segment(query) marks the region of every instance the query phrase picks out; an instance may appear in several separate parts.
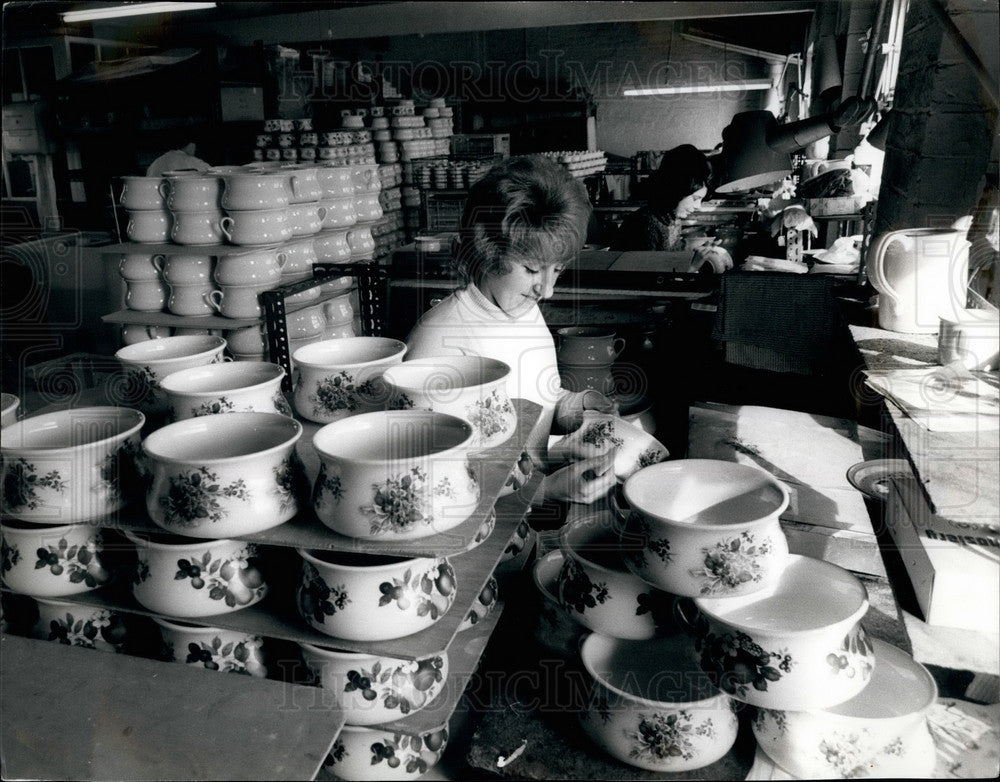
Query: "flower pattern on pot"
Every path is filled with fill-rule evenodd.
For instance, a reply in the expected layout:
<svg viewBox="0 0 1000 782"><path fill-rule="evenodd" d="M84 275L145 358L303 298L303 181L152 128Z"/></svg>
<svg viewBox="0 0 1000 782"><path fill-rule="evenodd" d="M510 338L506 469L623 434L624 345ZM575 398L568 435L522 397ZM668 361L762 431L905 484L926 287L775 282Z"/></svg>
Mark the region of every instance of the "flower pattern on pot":
<svg viewBox="0 0 1000 782"><path fill-rule="evenodd" d="M112 576L103 566L97 556L99 537L95 535L87 540L85 544L69 546L65 538L61 538L56 545L40 546L36 552L37 560L35 564L36 571L47 567L53 576L60 576L66 573L70 582L74 584L84 582L89 588L95 588L108 582Z"/></svg>
<svg viewBox="0 0 1000 782"><path fill-rule="evenodd" d="M190 408L191 412L194 417L232 412L236 409L235 404L225 396L210 402L204 402L198 406Z"/></svg>
<svg viewBox="0 0 1000 782"><path fill-rule="evenodd" d="M433 524L432 496L453 499L457 494L446 475L432 488L429 484L425 472L419 467L412 467L408 473L388 478L381 484L372 484L373 496L371 505L360 506L360 511L370 518L370 534L381 534L406 531L414 524Z"/></svg>
<svg viewBox="0 0 1000 782"><path fill-rule="evenodd" d="M18 457L7 464L3 486L4 500L7 510L14 512L23 508L33 510L37 508L41 501L38 490L45 489L63 494L68 486L68 481L63 479L59 470L52 470L43 475L38 475L36 466L22 457Z"/></svg>
<svg viewBox="0 0 1000 782"><path fill-rule="evenodd" d="M102 481L117 501L123 502L141 490L141 476L136 462L139 452L138 444L132 440L125 440L117 449L109 453L105 458L100 471Z"/></svg>
<svg viewBox="0 0 1000 782"><path fill-rule="evenodd" d="M859 625L844 637L840 649L827 655L827 661L831 667L833 673L851 678L859 675L864 681L870 679L874 669L874 647L863 627Z"/></svg>
<svg viewBox="0 0 1000 782"><path fill-rule="evenodd" d="M20 561L21 557L20 551L16 544L10 544L4 539L0 539L0 567L3 573L7 573Z"/></svg>
<svg viewBox="0 0 1000 782"><path fill-rule="evenodd" d="M765 651L748 635L738 631L734 634L724 633L718 636L709 632L696 638L695 646L700 655L700 666L713 680L716 685L728 694L745 695L751 686L758 691L767 691L769 682L778 682L784 673L790 672L795 662L787 651Z"/></svg>
<svg viewBox="0 0 1000 782"><path fill-rule="evenodd" d="M184 558L177 560L178 569L174 576L175 580L190 579L190 586L198 591L208 586L208 595L210 599L223 601L230 608L248 605L256 599L263 597L267 589L260 572L254 563L255 547L248 543L246 550L241 551L235 559L213 559L210 551L206 551L200 559L191 560Z"/></svg>
<svg viewBox="0 0 1000 782"><path fill-rule="evenodd" d="M603 420L591 424L584 432L581 437L581 442L585 444L590 444L602 449L608 442L617 447L622 446L624 442L621 438L615 435L615 426L613 420Z"/></svg>
<svg viewBox="0 0 1000 782"><path fill-rule="evenodd" d="M445 560L439 560L434 567L424 572L413 573L412 568L408 568L404 573L402 579L393 578L391 582L387 581L381 583L379 587L381 594L378 604L380 608L394 604L399 610L406 611L415 605L417 617L429 616L435 621L449 609L455 588L455 574L451 565ZM445 599L438 600L438 596Z"/></svg>
<svg viewBox="0 0 1000 782"><path fill-rule="evenodd" d="M230 514L219 502L220 498L233 498L248 502L252 499L243 479L238 479L225 486L219 484L217 474L203 466L194 471L169 477L170 487L166 495L159 498L159 503L163 510L165 523L184 527L195 526L198 520L205 519L216 523Z"/></svg>
<svg viewBox="0 0 1000 782"><path fill-rule="evenodd" d="M318 382L315 393L309 395L307 399L313 406L313 415L318 416L334 415L342 411L355 412L366 402L380 395L382 386L378 378L371 378L357 385L354 377L347 370L341 370L337 375L325 377ZM301 385L301 374L298 379Z"/></svg>
<svg viewBox="0 0 1000 782"><path fill-rule="evenodd" d="M297 497L307 489L307 479L305 475L304 467L294 451L282 463L274 468L276 486L271 493L278 498L279 506L279 512L284 512L297 502Z"/></svg>
<svg viewBox="0 0 1000 782"><path fill-rule="evenodd" d="M664 715L655 712L647 716L641 716L637 731L630 733L626 731L626 736L633 741L629 751L630 757L643 760L663 761L675 758L690 760L695 757L695 748L692 739L697 736L714 739L715 729L711 719L706 719L696 724L691 712L686 709Z"/></svg>
<svg viewBox="0 0 1000 782"><path fill-rule="evenodd" d="M326 501L325 496L329 495L333 503L339 503L343 495L342 481L339 473L335 472L336 467L329 467L325 462L321 462L319 472L313 494L313 505L317 508Z"/></svg>
<svg viewBox="0 0 1000 782"><path fill-rule="evenodd" d="M639 570L645 569L648 565L645 554L647 550L653 553L665 564L669 564L672 560L671 545L667 538L652 538L652 529L647 519L636 511L631 511L626 528L635 529L634 533L628 532L623 538L623 544L621 548L621 556Z"/></svg>
<svg viewBox="0 0 1000 782"><path fill-rule="evenodd" d="M874 757L868 752L861 751L864 746L871 747L873 739L868 730L864 729L859 733L844 734L834 731L830 738L822 740L817 748L818 754L829 768L831 777L854 778L873 776L879 768L879 755L889 757L902 755L904 750L902 740L899 736L881 748Z"/></svg>
<svg viewBox="0 0 1000 782"><path fill-rule="evenodd" d="M386 409L393 410L398 410L415 409L415 403L413 399L406 394L398 391L389 402Z"/></svg>
<svg viewBox="0 0 1000 782"><path fill-rule="evenodd" d="M326 616L333 616L338 610L342 610L347 604L352 602L344 584L331 588L321 577L317 569L311 563L303 561L303 578L297 595L300 612L303 616L316 623L324 623Z"/></svg>
<svg viewBox="0 0 1000 782"><path fill-rule="evenodd" d="M51 620L48 638L63 644L94 649L98 636L119 651L125 640L126 630L123 620L109 611L101 609L85 620L76 618L68 611L64 618Z"/></svg>
<svg viewBox="0 0 1000 782"><path fill-rule="evenodd" d="M383 762L391 769L403 767L407 774L422 775L429 770L430 764L419 755L425 748L435 754L432 763L439 761L447 736L447 728L425 737L399 733L393 733L392 739L386 738L385 742L376 742L371 745L371 765L375 766Z"/></svg>
<svg viewBox="0 0 1000 782"><path fill-rule="evenodd" d="M511 419L516 413L509 399L500 395L497 389L493 389L490 395L471 404L466 406L466 418L479 433L483 439L488 439L501 432L508 427Z"/></svg>
<svg viewBox="0 0 1000 782"><path fill-rule="evenodd" d="M704 556L703 567L691 570L691 575L701 579L700 594L705 595L719 595L742 587L746 584L760 582L766 574L761 561L772 552L771 538L766 537L758 543L751 532L745 531L739 535L719 541L711 548L702 548Z"/></svg>
<svg viewBox="0 0 1000 782"><path fill-rule="evenodd" d="M276 411L280 414L292 417L293 413L291 407L285 397L278 389L274 394L272 402Z"/></svg>
<svg viewBox="0 0 1000 782"><path fill-rule="evenodd" d="M636 470L661 462L667 457L668 453L663 449L656 446L651 446L641 453L637 459L636 466Z"/></svg>
<svg viewBox="0 0 1000 782"><path fill-rule="evenodd" d="M594 583L583 568L579 567L574 560L568 559L564 564L559 580L559 594L562 605L568 610L574 610L581 614L585 612L587 608L594 608L598 603L603 604L612 598L609 594L607 584L603 582Z"/></svg>
<svg viewBox="0 0 1000 782"><path fill-rule="evenodd" d="M330 752L327 755L324 761L324 766L331 766L341 761L350 754L341 740L338 736L335 740Z"/></svg>
<svg viewBox="0 0 1000 782"><path fill-rule="evenodd" d="M245 641L223 643L219 637L215 635L210 642L189 642L184 662L193 665L200 665L206 669L245 675L264 676L265 669L260 657L262 642L260 636L251 636ZM177 659L171 649L170 659Z"/></svg>
<svg viewBox="0 0 1000 782"><path fill-rule="evenodd" d="M402 715L407 715L415 708L419 708L426 704L426 695L417 702L411 702L402 689L411 687L419 693L426 693L435 683L439 683L444 679L441 671L443 664L442 658L438 656L433 658L417 661L408 661L395 666L382 666L381 661L376 661L370 670L348 670L344 692L360 691L363 698L369 701L378 700L381 694L382 705L390 711L398 709Z"/></svg>

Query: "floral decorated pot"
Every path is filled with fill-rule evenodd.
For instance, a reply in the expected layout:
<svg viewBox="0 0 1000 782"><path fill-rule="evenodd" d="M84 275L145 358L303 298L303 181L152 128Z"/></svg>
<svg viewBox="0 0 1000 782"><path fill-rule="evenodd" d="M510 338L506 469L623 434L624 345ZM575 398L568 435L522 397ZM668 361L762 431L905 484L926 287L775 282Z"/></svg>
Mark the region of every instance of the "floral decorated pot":
<svg viewBox="0 0 1000 782"><path fill-rule="evenodd" d="M132 588L135 599L150 611L172 617L194 618L234 612L261 601L268 589L257 563L257 550L255 544L237 540L195 540L173 535L124 531L125 536L136 546L137 560Z"/></svg>
<svg viewBox="0 0 1000 782"><path fill-rule="evenodd" d="M515 432L517 415L506 389L511 367L501 361L477 356L443 356L409 361L386 369L383 380L390 390L389 407L395 409L426 409L458 416L471 422L476 433L470 447L475 451L495 446L505 441Z"/></svg>
<svg viewBox="0 0 1000 782"><path fill-rule="evenodd" d="M38 619L32 631L33 636L40 639L55 641L61 644L117 653L122 651L127 637L127 626L123 615L109 610L71 602L45 599L37 599Z"/></svg>
<svg viewBox="0 0 1000 782"><path fill-rule="evenodd" d="M651 435L637 426L615 416L587 410L583 414L583 422L577 430L553 443L549 450L550 458L559 460L566 451L585 452L589 449L594 454L604 453L615 447L614 471L617 479L622 482L641 469L663 461L669 456L668 449Z"/></svg>
<svg viewBox="0 0 1000 782"><path fill-rule="evenodd" d="M873 644L860 623L869 606L866 589L857 577L832 563L799 555L789 555L787 565L777 581L765 590L735 597L694 599L698 614L692 618L683 602L677 604L678 614L695 638L696 655L701 667L723 691L742 701L763 708L796 711L825 709L853 698L870 682L876 663Z"/></svg>
<svg viewBox="0 0 1000 782"><path fill-rule="evenodd" d="M226 342L223 337L208 335L183 335L145 341L126 346L117 351L115 355L125 367L126 372L119 393L123 400L149 412L163 414L169 409L169 401L160 384L164 377L173 372L192 367L222 362Z"/></svg>
<svg viewBox="0 0 1000 782"><path fill-rule="evenodd" d="M158 625L163 643L162 660L182 663L211 670L261 677L266 675L262 637L241 631L210 627L156 617L152 620Z"/></svg>
<svg viewBox="0 0 1000 782"><path fill-rule="evenodd" d="M146 495L146 507L152 521L167 531L192 537L211 538L250 534L277 526L296 516L307 489L307 481L294 447L304 431L300 422L279 413L235 412L230 414L198 416L167 425L151 433L142 444L150 479Z"/></svg>
<svg viewBox="0 0 1000 782"><path fill-rule="evenodd" d="M851 778L867 776L883 778L925 778L933 775L937 758L934 742L928 729L927 716L937 699L937 686L929 672L904 651L878 639L872 639L876 664L872 679L860 693L844 703L816 711L790 711L758 708L753 721L753 731L760 747L780 766L797 778Z"/></svg>
<svg viewBox="0 0 1000 782"><path fill-rule="evenodd" d="M16 592L37 597L56 597L77 594L99 588L112 580L112 574L102 562L103 542L101 530L86 524L78 525L44 526L9 520L0 527L2 534L2 578L5 585Z"/></svg>
<svg viewBox="0 0 1000 782"><path fill-rule="evenodd" d="M672 594L695 597L726 597L752 593L769 587L780 577L788 556L787 542L778 520L789 502L786 488L769 474L756 467L729 462L703 459L685 459L651 465L636 472L624 482L623 495L631 509L622 513L624 528L621 539L625 564L636 576Z"/></svg>
<svg viewBox="0 0 1000 782"><path fill-rule="evenodd" d="M651 771L677 773L703 768L719 760L732 748L737 736L738 723L733 700L710 685L694 666L686 666L685 660L690 658L690 640L680 636L638 642L611 638L594 632L581 645L580 656L591 681L589 703L580 713L580 722L585 733L609 755L627 764Z"/></svg>
<svg viewBox="0 0 1000 782"><path fill-rule="evenodd" d="M459 632L470 629L490 615L497 604L498 600L499 588L496 578L491 575L469 610L458 629Z"/></svg>
<svg viewBox="0 0 1000 782"><path fill-rule="evenodd" d="M190 368L173 373L164 378L160 385L169 399L174 421L219 413L244 412L278 413L291 417L292 410L281 391L281 383L285 373L283 368L270 362L244 363L227 362Z"/></svg>
<svg viewBox="0 0 1000 782"><path fill-rule="evenodd" d="M559 601L563 608L573 619L591 630L613 637L638 640L652 638L659 632L675 628L672 618L673 597L652 587L628 571L622 561L616 531L609 513L595 512L563 526L559 536L564 559L556 587Z"/></svg>
<svg viewBox="0 0 1000 782"><path fill-rule="evenodd" d="M136 498L142 492L135 458L139 450L140 431L145 421L144 415L136 410L119 407L85 407L33 416L4 428L0 451L3 461L2 508L6 516L43 524L78 523L95 520L117 511Z"/></svg>
<svg viewBox="0 0 1000 782"><path fill-rule="evenodd" d="M325 340L306 345L294 351L293 405L299 416L320 423L330 423L354 414L384 409L387 396L381 377L389 366L400 363L407 350L405 343L394 339L379 337L355 337L343 339Z"/></svg>
<svg viewBox="0 0 1000 782"><path fill-rule="evenodd" d="M496 521L496 514L495 509L491 509L482 523L473 535L471 539L464 550L470 551L476 548L488 539L495 529Z"/></svg>
<svg viewBox="0 0 1000 782"><path fill-rule="evenodd" d="M578 660L580 640L587 634L588 630L563 609L558 597L558 578L563 566L564 556L560 549L548 553L534 563L532 570L532 576L535 592L537 611L532 633L534 640L547 652L568 660Z"/></svg>
<svg viewBox="0 0 1000 782"><path fill-rule="evenodd" d="M355 641L380 641L404 637L433 625L450 609L455 599L456 582L454 569L445 557L404 558L328 551L297 549L302 559L302 577L297 594L297 605L301 616L315 629L330 636Z"/></svg>
<svg viewBox="0 0 1000 782"><path fill-rule="evenodd" d="M436 729L419 735L380 727L345 725L341 730L323 764L335 777L348 782L364 782L370 780L412 780L423 776L440 761L448 741L448 727L444 725Z"/></svg>
<svg viewBox="0 0 1000 782"><path fill-rule="evenodd" d="M312 440L320 459L320 469L313 490L313 508L321 521L336 532L353 538L411 540L445 532L464 522L477 507L481 489L468 460L468 445L473 435L469 422L447 414L424 411L386 411L353 416L322 427Z"/></svg>
<svg viewBox="0 0 1000 782"><path fill-rule="evenodd" d="M446 651L419 660L408 660L381 655L342 651L306 643L299 643L304 660L320 687L331 693L338 708L343 711L347 722L352 725L374 725L391 722L418 711L434 700L444 687L448 672L448 657Z"/></svg>

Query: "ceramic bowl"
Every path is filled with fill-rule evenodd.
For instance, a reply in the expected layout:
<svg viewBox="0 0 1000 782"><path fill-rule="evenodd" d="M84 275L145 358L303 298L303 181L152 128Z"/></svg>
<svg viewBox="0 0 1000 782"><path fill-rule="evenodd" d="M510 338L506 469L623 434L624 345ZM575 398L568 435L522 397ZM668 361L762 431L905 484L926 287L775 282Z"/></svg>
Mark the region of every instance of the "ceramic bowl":
<svg viewBox="0 0 1000 782"><path fill-rule="evenodd" d="M20 400L16 395L5 393L0 393L0 429L16 422L17 418L17 412L20 405Z"/></svg>
<svg viewBox="0 0 1000 782"><path fill-rule="evenodd" d="M161 656L164 661L183 663L211 670L261 677L266 675L262 637L242 631L210 627L153 616L153 621L158 625L163 643Z"/></svg>
<svg viewBox="0 0 1000 782"><path fill-rule="evenodd" d="M25 521L47 524L79 523L98 519L119 510L142 493L134 457L139 453L140 431L146 419L140 411L122 407L86 407L32 416L4 428L0 450L3 461L2 506L5 514Z"/></svg>
<svg viewBox="0 0 1000 782"><path fill-rule="evenodd" d="M717 761L729 752L736 740L738 723L732 699L715 689L686 660L690 658L689 640L681 636L643 641L630 641L611 638L596 633L588 636L581 645L580 655L591 684L588 706L580 712L581 725L587 736L606 752L621 762L651 771L677 773L703 768Z"/></svg>
<svg viewBox="0 0 1000 782"><path fill-rule="evenodd" d="M857 577L832 563L799 555L790 555L778 580L762 591L735 597L693 599L698 611L694 619L684 609L678 612L695 637L699 663L720 688L735 698L758 707L795 711L825 709L853 698L868 684L875 666L873 646L860 622L869 607L866 589Z"/></svg>
<svg viewBox="0 0 1000 782"><path fill-rule="evenodd" d="M937 700L937 689L934 679L924 667L903 651L879 639L871 639L876 663L871 681L858 695L839 705L816 711L782 711L763 708L757 709L753 722L753 731L760 747L780 766L797 778L852 778L861 776L900 778L925 778L933 775L936 759L934 742L928 730L927 715Z"/></svg>
<svg viewBox="0 0 1000 782"><path fill-rule="evenodd" d="M294 450L303 430L299 422L283 414L259 412L234 412L223 415L206 415L175 422L153 432L142 442L150 480L146 495L146 509L154 523L171 532L198 538L215 538L256 533L276 526L294 517L299 509L304 487L303 468Z"/></svg>
<svg viewBox="0 0 1000 782"><path fill-rule="evenodd" d="M381 376L389 366L400 363L408 348L404 342L386 337L355 337L346 339L323 340L295 350L292 356L295 367L293 382L293 405L299 416L315 422L330 423L351 415L383 409L388 398Z"/></svg>
<svg viewBox="0 0 1000 782"><path fill-rule="evenodd" d="M318 550L297 549L302 561L302 577L297 593L298 610L307 623L320 632L338 638L355 641L381 641L404 637L425 629L436 623L452 606L457 588L454 569L445 557L408 558Z"/></svg>
<svg viewBox="0 0 1000 782"><path fill-rule="evenodd" d="M772 586L780 576L788 555L787 543L778 520L789 502L787 489L769 474L756 467L718 460L688 459L655 464L638 471L625 481L622 492L631 510L625 513L622 540L627 568L644 580L675 595L719 597L747 594Z"/></svg>
<svg viewBox="0 0 1000 782"><path fill-rule="evenodd" d="M459 632L470 629L488 617L497 605L499 592L499 586L496 578L491 576L470 608L458 629Z"/></svg>
<svg viewBox="0 0 1000 782"><path fill-rule="evenodd" d="M470 448L475 451L496 446L508 439L516 429L517 415L507 391L507 381L510 375L510 366L498 360L477 356L442 356L409 361L389 368L382 377L390 392L388 407L396 409L420 409L431 410L464 418L474 426L474 436Z"/></svg>
<svg viewBox="0 0 1000 782"><path fill-rule="evenodd" d="M38 598L36 602L38 610L38 620L32 630L33 637L54 641L67 645L117 653L122 651L128 635L126 621L123 615L105 608L89 606L73 602L44 599Z"/></svg>
<svg viewBox="0 0 1000 782"><path fill-rule="evenodd" d="M160 385L170 401L174 421L218 413L247 412L279 413L288 416L292 415L291 409L281 392L281 383L285 373L279 365L267 362L254 364L229 362L185 369L166 376Z"/></svg>
<svg viewBox="0 0 1000 782"><path fill-rule="evenodd" d="M231 613L259 602L269 590L257 564L256 545L244 541L227 539L199 540L161 533L132 532L127 530L123 533L136 547L137 561L132 587L134 598L149 611L170 617L195 618Z"/></svg>
<svg viewBox="0 0 1000 782"><path fill-rule="evenodd" d="M163 378L174 372L192 367L222 362L226 342L224 337L185 335L146 341L126 346L118 350L115 355L126 368L126 383L120 393L126 401L153 412L164 413L169 409L169 400L160 385Z"/></svg>
<svg viewBox="0 0 1000 782"><path fill-rule="evenodd" d="M88 524L45 526L8 520L0 528L2 539L3 582L10 590L35 597L56 597L77 594L98 588L111 581L112 575L103 564L103 538L100 530Z"/></svg>
<svg viewBox="0 0 1000 782"><path fill-rule="evenodd" d="M445 686L448 673L448 656L446 651L416 660L408 660L382 655L342 651L307 643L299 643L305 663L320 686L332 695L333 701L344 714L346 722L351 725L368 726L391 722L419 711L435 699Z"/></svg>
<svg viewBox="0 0 1000 782"><path fill-rule="evenodd" d="M550 458L559 460L566 451L590 449L594 454L607 452L612 446L616 448L614 467L616 478L622 482L643 468L664 461L669 455L668 449L650 434L618 417L593 411L584 411L582 424L577 430L553 443L550 449Z"/></svg>
<svg viewBox="0 0 1000 782"><path fill-rule="evenodd" d="M559 602L558 593L558 578L564 562L564 556L561 550L555 550L546 554L535 562L532 568L532 579L535 591L536 612L532 632L532 636L542 649L563 659L578 660L580 640L590 632L567 613Z"/></svg>
<svg viewBox="0 0 1000 782"><path fill-rule="evenodd" d="M388 411L357 415L323 426L314 436L313 443L321 462L313 493L313 507L321 522L340 534L366 540L411 540L445 532L466 521L478 504L481 489L468 461L468 447L473 435L471 424L461 418L428 411Z"/></svg>
<svg viewBox="0 0 1000 782"><path fill-rule="evenodd" d="M323 764L336 778L350 782L413 780L423 776L440 761L448 742L448 728L445 724L431 731L419 734L394 730L387 727L373 727L345 725L341 730Z"/></svg>
<svg viewBox="0 0 1000 782"><path fill-rule="evenodd" d="M613 637L637 640L652 638L659 632L675 628L672 622L673 598L643 581L628 571L622 561L617 530L610 514L595 512L563 526L559 535L559 544L564 556L563 566L558 576L556 590L560 604L572 618L591 630Z"/></svg>

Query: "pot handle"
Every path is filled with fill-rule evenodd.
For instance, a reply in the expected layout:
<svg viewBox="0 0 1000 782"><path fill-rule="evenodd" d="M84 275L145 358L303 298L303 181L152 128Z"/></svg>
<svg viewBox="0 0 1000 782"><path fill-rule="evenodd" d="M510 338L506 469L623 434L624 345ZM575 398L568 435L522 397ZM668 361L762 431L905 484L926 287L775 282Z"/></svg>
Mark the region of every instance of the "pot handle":
<svg viewBox="0 0 1000 782"><path fill-rule="evenodd" d="M895 302L900 299L889 283L884 274L883 264L885 255L889 245L898 235L905 233L905 231L889 231L878 236L868 251L866 263L866 270L871 279L872 283L880 293L884 293L889 299Z"/></svg>
<svg viewBox="0 0 1000 782"><path fill-rule="evenodd" d="M626 342L625 338L618 338L614 339L613 343L613 360L617 360L625 348Z"/></svg>
<svg viewBox="0 0 1000 782"><path fill-rule="evenodd" d="M220 289L216 288L206 293L205 297L208 304L217 311L221 312L222 299L224 298L224 292Z"/></svg>
<svg viewBox="0 0 1000 782"><path fill-rule="evenodd" d="M235 244L230 229L233 224L233 220L228 214L220 220L220 229L230 243Z"/></svg>

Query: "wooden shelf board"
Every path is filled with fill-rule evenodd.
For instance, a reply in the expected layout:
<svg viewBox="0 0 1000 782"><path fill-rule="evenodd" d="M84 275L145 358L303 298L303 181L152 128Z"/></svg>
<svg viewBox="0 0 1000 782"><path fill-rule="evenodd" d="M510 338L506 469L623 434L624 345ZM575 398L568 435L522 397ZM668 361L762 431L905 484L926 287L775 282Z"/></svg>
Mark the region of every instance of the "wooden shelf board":
<svg viewBox="0 0 1000 782"><path fill-rule="evenodd" d="M2 651L3 717L3 779L119 779L140 780L195 779L199 780L310 779L315 776L345 721L341 711L329 705L308 709L286 708L290 698L305 698L310 688L246 676L225 675L193 667L101 652L49 642L4 635L0 637Z"/></svg>

